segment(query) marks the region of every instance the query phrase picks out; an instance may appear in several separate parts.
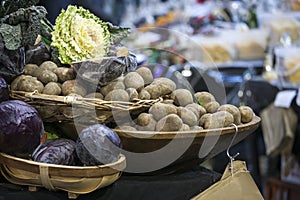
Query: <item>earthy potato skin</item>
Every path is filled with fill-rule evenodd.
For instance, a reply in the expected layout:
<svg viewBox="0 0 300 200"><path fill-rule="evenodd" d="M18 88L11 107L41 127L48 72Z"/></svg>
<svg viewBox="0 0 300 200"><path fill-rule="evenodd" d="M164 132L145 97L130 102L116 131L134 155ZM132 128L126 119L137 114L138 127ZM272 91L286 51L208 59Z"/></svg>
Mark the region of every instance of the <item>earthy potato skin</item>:
<svg viewBox="0 0 300 200"><path fill-rule="evenodd" d="M146 113L142 113L138 116L137 121L137 129L140 131L155 131L156 127L156 123L157 123L156 121L151 114Z"/></svg>
<svg viewBox="0 0 300 200"><path fill-rule="evenodd" d="M227 111L233 115L234 119L234 123L237 125L241 124L241 114L239 110L236 106L229 104L223 104L225 105L221 105L218 110L219 111Z"/></svg>
<svg viewBox="0 0 300 200"><path fill-rule="evenodd" d="M100 90L100 91L103 95L104 96L105 96L110 92L115 89L125 89L125 84L124 86L123 78L119 78L111 82L105 86L103 86Z"/></svg>
<svg viewBox="0 0 300 200"><path fill-rule="evenodd" d="M156 99L160 97L162 97L173 92L176 88L176 86L175 82L170 79L163 77L158 78L154 79L152 83L144 88L147 92L148 91L151 96L151 99Z"/></svg>
<svg viewBox="0 0 300 200"><path fill-rule="evenodd" d="M199 126L204 127L205 122L209 120L210 120L210 119L212 115L211 113L207 113L203 115L202 115L199 120Z"/></svg>
<svg viewBox="0 0 300 200"><path fill-rule="evenodd" d="M22 76L18 82L17 85L16 90L18 90L28 92L32 92L36 90L40 93L42 93L43 89L44 89L44 85L35 77L29 76Z"/></svg>
<svg viewBox="0 0 300 200"><path fill-rule="evenodd" d="M193 102L193 98L192 94L189 90L185 89L178 89L174 90L171 94L171 99L174 100L174 104L178 106L185 106L189 104L192 104Z"/></svg>
<svg viewBox="0 0 300 200"><path fill-rule="evenodd" d="M72 93L73 93L77 94L81 96L85 96L86 94L86 89L78 84L77 84L75 80L69 80L67 81L66 81L62 84L61 89L62 87L62 92L63 96L67 96L71 94Z"/></svg>
<svg viewBox="0 0 300 200"><path fill-rule="evenodd" d="M107 94L104 98L104 100L109 101L121 101L128 102L129 100L129 96L127 92L123 89L117 89L113 90Z"/></svg>
<svg viewBox="0 0 300 200"><path fill-rule="evenodd" d="M53 72L57 75L58 79L59 82L62 83L68 80L72 80L75 79L75 72L73 68L62 67L58 67L53 70Z"/></svg>
<svg viewBox="0 0 300 200"><path fill-rule="evenodd" d="M159 102L151 106L149 110L149 113L153 115L154 119L157 121L166 116L170 114L177 114L177 110L176 106L175 106L171 104L166 104Z"/></svg>
<svg viewBox="0 0 300 200"><path fill-rule="evenodd" d="M26 64L24 68L24 74L26 75L35 76L36 73L39 67L37 66L39 65L33 64Z"/></svg>
<svg viewBox="0 0 300 200"><path fill-rule="evenodd" d="M190 130L190 126L186 124L183 124L179 131L189 131Z"/></svg>
<svg viewBox="0 0 300 200"><path fill-rule="evenodd" d="M148 85L152 83L154 78L153 79L153 75L150 69L146 67L141 67L137 69L136 72L143 78L145 86L146 85Z"/></svg>
<svg viewBox="0 0 300 200"><path fill-rule="evenodd" d="M139 94L135 88L127 88L126 91L127 92L129 96L129 100L132 101L135 99L138 99L139 98Z"/></svg>
<svg viewBox="0 0 300 200"><path fill-rule="evenodd" d="M219 109L220 105L217 101L212 101L208 103L204 106L207 112L210 113L214 113Z"/></svg>
<svg viewBox="0 0 300 200"><path fill-rule="evenodd" d="M151 96L149 92L143 89L139 92L138 97L139 99L143 100L147 100L151 99Z"/></svg>
<svg viewBox="0 0 300 200"><path fill-rule="evenodd" d="M227 127L234 122L234 118L232 114L227 111L218 111L220 112L213 113L212 118L216 118L217 119L221 122L223 123L223 127Z"/></svg>
<svg viewBox="0 0 300 200"><path fill-rule="evenodd" d="M42 70L48 70L54 72L54 70L58 67L54 62L50 61L44 61L44 62L40 64L39 68Z"/></svg>
<svg viewBox="0 0 300 200"><path fill-rule="evenodd" d="M58 83L54 82L50 82L46 84L43 90L43 94L54 95L60 95L61 93L61 88Z"/></svg>
<svg viewBox="0 0 300 200"><path fill-rule="evenodd" d="M208 103L214 101L216 101L214 96L211 93L204 91L200 92L196 92L194 95L198 102L201 106L205 106Z"/></svg>
<svg viewBox="0 0 300 200"><path fill-rule="evenodd" d="M190 110L194 111L198 118L199 120L201 116L207 113L205 108L197 103L191 103L193 104L189 104L185 106L187 109L192 109Z"/></svg>
<svg viewBox="0 0 300 200"><path fill-rule="evenodd" d="M190 126L194 126L198 124L198 120L196 115L190 110L184 107L179 107L177 110L177 112L178 116L182 119L183 123L184 123Z"/></svg>
<svg viewBox="0 0 300 200"><path fill-rule="evenodd" d="M97 93L90 93L84 96L86 98L95 98L103 100L104 97L103 96L101 93L95 92Z"/></svg>
<svg viewBox="0 0 300 200"><path fill-rule="evenodd" d="M44 84L46 84L50 82L57 82L58 80L58 79L57 75L53 72L49 70L45 70L41 71L37 76L37 79L41 81Z"/></svg>
<svg viewBox="0 0 300 200"><path fill-rule="evenodd" d="M30 75L20 75L14 79L11 84L11 90L15 91L20 90L18 88L18 84L20 80L24 79L26 77L30 77Z"/></svg>
<svg viewBox="0 0 300 200"><path fill-rule="evenodd" d="M150 95L151 100L152 99L156 99L162 96L163 96L161 91L161 87L159 87L155 85L149 84L151 85L146 86L143 90L147 91Z"/></svg>
<svg viewBox="0 0 300 200"><path fill-rule="evenodd" d="M203 127L199 126L194 126L190 127L190 130L196 130L200 131L203 130Z"/></svg>
<svg viewBox="0 0 300 200"><path fill-rule="evenodd" d="M124 80L124 81L125 88L136 88L134 89L139 90L143 88L144 86L144 80L142 76L136 72L129 72L129 73L125 75Z"/></svg>
<svg viewBox="0 0 300 200"><path fill-rule="evenodd" d="M254 114L254 113L251 107L247 106L241 106L240 105L239 110L241 114L241 122L244 123L248 123L252 121Z"/></svg>
<svg viewBox="0 0 300 200"><path fill-rule="evenodd" d="M220 111L215 113L214 113L210 115L204 120L203 125L204 129L210 129L221 128L229 126L232 122L233 124L234 119L231 113L230 113L226 111Z"/></svg>
<svg viewBox="0 0 300 200"><path fill-rule="evenodd" d="M178 115L174 114L169 114L171 115L168 115L159 120L156 125L156 131L179 131L183 125L183 123L181 119Z"/></svg>

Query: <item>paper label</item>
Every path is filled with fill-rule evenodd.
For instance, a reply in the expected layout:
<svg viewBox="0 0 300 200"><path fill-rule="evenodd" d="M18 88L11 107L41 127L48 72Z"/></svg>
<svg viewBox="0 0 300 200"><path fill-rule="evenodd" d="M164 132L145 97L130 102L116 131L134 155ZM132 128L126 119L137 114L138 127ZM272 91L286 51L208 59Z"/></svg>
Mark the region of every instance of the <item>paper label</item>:
<svg viewBox="0 0 300 200"><path fill-rule="evenodd" d="M281 91L277 93L274 103L274 106L279 107L288 108L290 107L292 102L296 95L296 90L284 90L286 91Z"/></svg>

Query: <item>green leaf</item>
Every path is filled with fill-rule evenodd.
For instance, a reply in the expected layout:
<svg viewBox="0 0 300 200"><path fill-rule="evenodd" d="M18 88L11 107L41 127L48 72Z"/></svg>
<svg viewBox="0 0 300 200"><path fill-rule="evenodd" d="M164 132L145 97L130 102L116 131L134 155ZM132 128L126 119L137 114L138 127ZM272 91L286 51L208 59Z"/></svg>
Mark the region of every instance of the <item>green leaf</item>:
<svg viewBox="0 0 300 200"><path fill-rule="evenodd" d="M5 47L9 50L17 50L20 46L21 48L22 43L22 39L21 26L19 25L13 26L8 24L2 23L0 27L0 34L2 35L5 45Z"/></svg>

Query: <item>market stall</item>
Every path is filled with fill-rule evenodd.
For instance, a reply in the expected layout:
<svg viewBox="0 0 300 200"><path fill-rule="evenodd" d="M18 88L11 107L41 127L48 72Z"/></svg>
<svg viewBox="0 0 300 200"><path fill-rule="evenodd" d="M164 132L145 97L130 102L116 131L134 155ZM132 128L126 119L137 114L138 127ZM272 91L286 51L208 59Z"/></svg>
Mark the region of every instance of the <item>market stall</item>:
<svg viewBox="0 0 300 200"><path fill-rule="evenodd" d="M0 196L6 199L25 198L64 199L68 198L87 199L201 199L224 194L232 182L237 182L246 197L260 199L264 191L259 175L259 156L256 140L261 134L261 109L269 104L274 94L259 83L259 88L248 87L256 76L268 81L280 83L279 88L291 83L293 87L297 87L297 49L299 38L299 27L296 13L285 15L276 15L276 21L271 20L273 15L259 15L260 8L254 3L205 1L181 3L175 6L174 1L156 1L157 5L144 0L138 4L131 2L122 4L127 11L120 22L121 26L110 23L88 9L73 5L65 6L52 24L47 18L47 8L37 5L38 1L22 2L11 6L9 1L2 1L0 18L0 116L0 143L1 183ZM252 95L264 90L264 99L258 100ZM242 145L241 156L237 157L237 144ZM105 12L114 10L105 3ZM288 6L283 4L275 8L283 10ZM247 162L233 162L241 158ZM133 8L139 14L135 17ZM214 195L210 191L219 190ZM272 130L268 128L264 133ZM214 171L219 166L218 172Z"/></svg>

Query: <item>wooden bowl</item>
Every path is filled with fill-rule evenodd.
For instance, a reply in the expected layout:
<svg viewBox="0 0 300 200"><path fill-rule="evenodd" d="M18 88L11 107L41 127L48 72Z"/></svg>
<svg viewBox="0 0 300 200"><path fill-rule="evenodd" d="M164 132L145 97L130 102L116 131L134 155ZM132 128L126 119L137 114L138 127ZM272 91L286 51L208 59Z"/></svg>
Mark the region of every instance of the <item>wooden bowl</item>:
<svg viewBox="0 0 300 200"><path fill-rule="evenodd" d="M165 157L152 156L148 156L148 153L156 151L166 147L168 148L164 153L169 156L174 156L174 152L182 151L180 156L175 157L173 162L168 165L154 171L145 170L145 174L159 174L172 173L186 170L211 158L227 149L235 133L235 127L233 126L228 127L217 129L210 129L199 131L169 132L155 132L135 131L115 130L120 137L122 142L124 151L122 153L126 156L127 164L126 172L133 172L130 170L135 168L143 162L143 156L140 160L132 156L132 152L139 153L143 153L150 158L146 161L152 164L162 162ZM261 120L259 116L254 116L253 120L246 124L238 125L238 132L234 141L233 142L233 146L244 139L258 128ZM139 169L139 173L143 173L143 169ZM186 146L186 149L181 147Z"/></svg>
<svg viewBox="0 0 300 200"><path fill-rule="evenodd" d="M39 187L44 187L50 190L60 190L68 192L68 198L76 198L80 194L85 194L109 185L116 181L120 176L126 165L126 161L125 156L121 154L119 160L113 163L95 166L71 166L50 164L37 162L16 157L2 153L0 153L1 171L2 175L10 182L14 184L29 186L30 191L35 191Z"/></svg>

